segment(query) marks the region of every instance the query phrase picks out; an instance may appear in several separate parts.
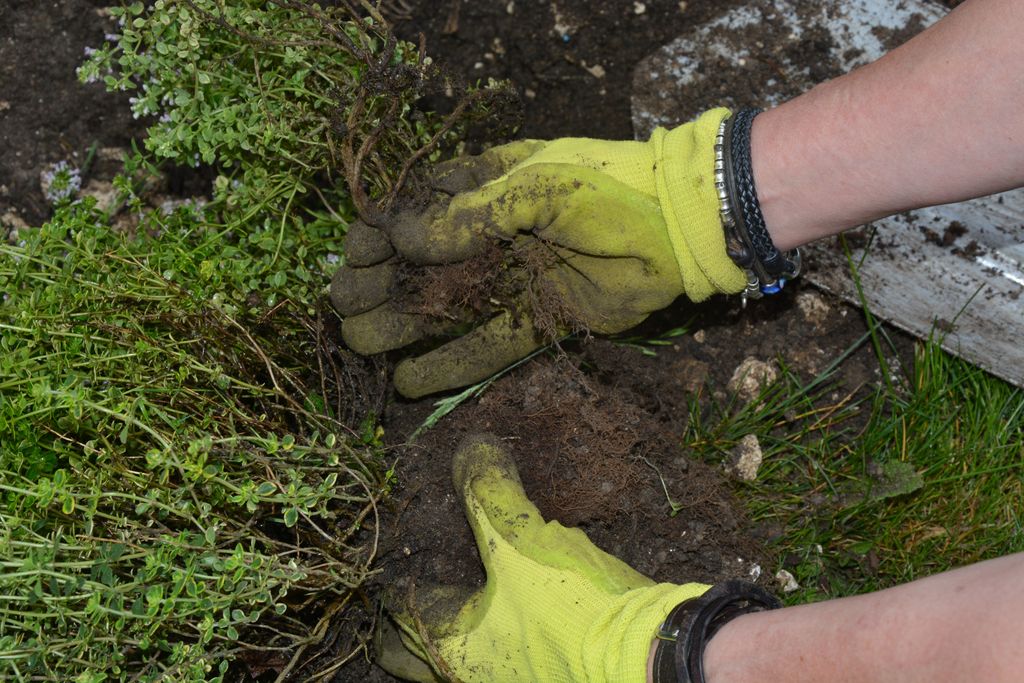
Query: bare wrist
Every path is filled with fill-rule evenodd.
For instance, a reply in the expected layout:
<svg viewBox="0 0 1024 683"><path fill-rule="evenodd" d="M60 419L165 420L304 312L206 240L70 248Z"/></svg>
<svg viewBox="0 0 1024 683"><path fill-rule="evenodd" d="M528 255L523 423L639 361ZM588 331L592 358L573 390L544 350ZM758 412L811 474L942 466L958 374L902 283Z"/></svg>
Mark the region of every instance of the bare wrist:
<svg viewBox="0 0 1024 683"><path fill-rule="evenodd" d="M796 172L787 171L802 162L790 157L794 152L785 142L785 110L773 109L763 113L754 120L751 135L751 158L755 185L766 226L776 247L785 251L805 244L822 235L811 232L818 221L807 215L811 208L807 197L801 194L815 190L800 186L801 179Z"/></svg>
<svg viewBox="0 0 1024 683"><path fill-rule="evenodd" d="M868 142L858 143L848 131L856 126L847 113L848 75L818 86L802 96L763 113L755 119L751 135L752 168L759 200L768 231L778 249L788 250L860 225L889 214L896 208L885 194L876 187L877 179L869 182L862 176L875 168L874 163L862 162L850 150L855 147L859 154L868 158L877 153Z"/></svg>

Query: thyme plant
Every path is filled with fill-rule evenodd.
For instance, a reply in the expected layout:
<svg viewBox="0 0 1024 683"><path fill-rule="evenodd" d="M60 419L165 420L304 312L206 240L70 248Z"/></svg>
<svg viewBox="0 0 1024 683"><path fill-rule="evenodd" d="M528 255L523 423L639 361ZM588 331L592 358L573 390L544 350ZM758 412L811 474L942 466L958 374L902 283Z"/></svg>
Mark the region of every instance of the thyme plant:
<svg viewBox="0 0 1024 683"><path fill-rule="evenodd" d="M337 322L322 297L332 269L343 257L341 238L356 212L372 222L415 177L415 168L459 142L466 125L503 106L511 93L496 83L480 89L454 83L415 46L396 39L374 4L341 2L329 8L286 0L154 0L110 9L120 29L87 55L78 75L132 93L133 113L149 122L147 135L114 182L119 197L113 208L100 212L93 199L62 198L49 223L22 236L25 243L0 249L0 679L74 681L218 681L243 675L322 677L366 648L373 608L360 587L373 570L376 507L395 480L372 415L375 388L359 381L380 373L364 371L330 337ZM172 209L156 208L150 181L165 163L194 167L213 180L209 198ZM452 100L444 117L417 108L421 98L440 93Z"/></svg>

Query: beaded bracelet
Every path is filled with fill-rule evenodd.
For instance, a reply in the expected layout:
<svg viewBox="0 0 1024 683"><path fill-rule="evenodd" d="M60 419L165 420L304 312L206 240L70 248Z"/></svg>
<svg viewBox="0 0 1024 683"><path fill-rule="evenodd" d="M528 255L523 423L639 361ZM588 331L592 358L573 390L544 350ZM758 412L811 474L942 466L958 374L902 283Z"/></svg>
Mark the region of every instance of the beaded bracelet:
<svg viewBox="0 0 1024 683"><path fill-rule="evenodd" d="M726 248L730 258L745 272L747 284L742 294L744 306L749 298L757 298L778 293L788 281L797 277L801 269L801 257L798 249L782 253L774 244L766 227L753 179L750 149L750 135L753 119L760 113L761 109L743 109L721 121L715 141L715 185L719 200L721 220L726 234Z"/></svg>
<svg viewBox="0 0 1024 683"><path fill-rule="evenodd" d="M739 580L729 580L714 586L702 595L677 605L668 615L656 635L658 643L655 649L653 665L653 683L705 683L703 658L707 643L726 623L744 614L781 608L780 601L763 589L753 584Z"/></svg>

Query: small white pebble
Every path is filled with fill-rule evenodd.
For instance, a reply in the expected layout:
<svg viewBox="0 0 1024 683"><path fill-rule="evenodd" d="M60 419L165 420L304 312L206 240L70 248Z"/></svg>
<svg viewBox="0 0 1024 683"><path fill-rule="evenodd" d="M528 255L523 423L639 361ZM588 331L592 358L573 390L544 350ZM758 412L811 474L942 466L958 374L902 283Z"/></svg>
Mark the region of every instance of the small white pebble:
<svg viewBox="0 0 1024 683"><path fill-rule="evenodd" d="M533 99L536 97L536 93L533 89L527 88L524 91L524 96L529 99Z"/></svg>
<svg viewBox="0 0 1024 683"><path fill-rule="evenodd" d="M646 10L646 4L643 2L634 2L634 13L638 15L644 14Z"/></svg>
<svg viewBox="0 0 1024 683"><path fill-rule="evenodd" d="M794 576L789 571L782 569L776 573L775 578L779 585L783 593L790 593L799 589L800 587Z"/></svg>
<svg viewBox="0 0 1024 683"><path fill-rule="evenodd" d="M753 357L748 357L736 368L727 386L728 390L736 394L742 400L748 402L757 397L764 388L778 379L778 372L773 363L765 362Z"/></svg>
<svg viewBox="0 0 1024 683"><path fill-rule="evenodd" d="M805 320L819 327L824 323L828 316L831 308L824 298L819 294L809 290L799 292L796 298L797 305Z"/></svg>
<svg viewBox="0 0 1024 683"><path fill-rule="evenodd" d="M756 435L752 434L746 434L733 450L733 468L739 478L744 481L754 481L757 477L758 472L763 460L763 453Z"/></svg>

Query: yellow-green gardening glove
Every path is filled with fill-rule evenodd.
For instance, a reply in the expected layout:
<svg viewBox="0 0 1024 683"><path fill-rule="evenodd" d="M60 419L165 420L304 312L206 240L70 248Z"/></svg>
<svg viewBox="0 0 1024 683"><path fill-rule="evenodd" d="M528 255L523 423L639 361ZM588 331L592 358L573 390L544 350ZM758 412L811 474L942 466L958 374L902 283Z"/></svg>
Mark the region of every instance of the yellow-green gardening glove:
<svg viewBox="0 0 1024 683"><path fill-rule="evenodd" d="M332 279L331 299L344 318L342 336L353 350L367 354L399 348L425 337L449 335L456 338L420 357L407 359L395 369L397 391L411 398L477 382L568 332L584 330L608 334L628 329L683 294L698 302L717 292L734 293L745 289L746 277L727 255L714 181L714 139L727 110L717 108L674 130L656 129L648 142L564 138L548 142L526 141L500 146L477 157L456 160L441 167L433 182L433 199L425 207L400 213L379 230L358 222L349 229L345 264Z"/></svg>
<svg viewBox="0 0 1024 683"><path fill-rule="evenodd" d="M644 683L651 644L660 624L676 605L701 595L710 587L702 584L657 584L593 545L582 531L544 520L526 496L511 458L492 440L480 436L467 441L454 457L454 484L462 498L487 575L486 587L469 596L448 588L416 589L412 606L407 595L398 596L401 604L391 607L394 627L383 634L379 665L400 678L418 681L458 680L467 683Z"/></svg>

